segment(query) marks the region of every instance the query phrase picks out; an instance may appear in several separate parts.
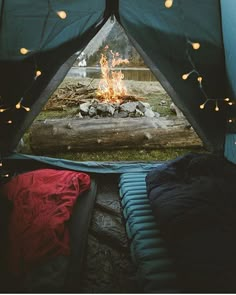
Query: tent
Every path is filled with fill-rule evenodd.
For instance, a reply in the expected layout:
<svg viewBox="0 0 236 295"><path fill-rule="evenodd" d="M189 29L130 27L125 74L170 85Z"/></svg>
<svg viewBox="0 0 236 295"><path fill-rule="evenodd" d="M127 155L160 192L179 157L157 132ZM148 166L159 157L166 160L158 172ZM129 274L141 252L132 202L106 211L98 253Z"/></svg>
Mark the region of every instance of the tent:
<svg viewBox="0 0 236 295"><path fill-rule="evenodd" d="M139 53L175 103L184 114L210 152L223 155L232 162L236 163L235 142L235 134L236 110L234 105L236 92L236 54L235 50L236 38L235 30L236 24L235 14L236 4L235 0L122 0L40 0L0 0L0 151L3 162L8 163L12 169L21 169L25 165L37 167L38 163L94 173L116 173L148 171L152 168L153 164L134 163L130 165L126 163L103 164L95 163L77 163L56 159L23 155L14 152L21 138L46 103L48 99L62 81L77 57L75 53L84 49L109 18L116 18Z"/></svg>
<svg viewBox="0 0 236 295"><path fill-rule="evenodd" d="M40 1L31 2L25 1L7 1L1 0L0 66L1 86L0 92L1 98L1 119L0 146L2 154L14 151L20 139L44 105L49 97L60 83L73 63L75 58L74 53L83 49L111 15L115 16L142 57L176 104L181 109L208 149L215 152L226 153L227 157L234 158L233 145L234 119L234 106L229 106L228 102L234 102L235 90L234 78L235 74L234 33L234 17L235 1L231 0L215 1L217 0L197 1L175 0L170 8L165 7L165 1L95 1ZM182 75L193 71L184 81ZM200 49L194 50L192 46L199 43ZM20 105L31 108L29 113ZM230 101L223 101L228 97ZM58 10L62 15L58 16ZM204 105L204 109L199 108Z"/></svg>

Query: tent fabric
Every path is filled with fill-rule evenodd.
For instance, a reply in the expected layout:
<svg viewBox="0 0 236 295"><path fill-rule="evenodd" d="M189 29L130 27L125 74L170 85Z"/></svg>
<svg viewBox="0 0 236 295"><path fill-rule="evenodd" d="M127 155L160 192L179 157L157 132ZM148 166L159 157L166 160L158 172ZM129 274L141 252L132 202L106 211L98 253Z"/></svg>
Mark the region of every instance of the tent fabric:
<svg viewBox="0 0 236 295"><path fill-rule="evenodd" d="M231 95L235 98L236 94L236 54L235 50L236 38L236 19L234 13L236 9L236 2L233 0L221 0L222 20L222 25L224 44L225 51L225 55L226 71ZM235 143L235 139L234 141L236 127L235 114L235 106L232 106L227 117L233 121L227 125L227 132L225 140L225 150L224 148L226 158L236 164Z"/></svg>
<svg viewBox="0 0 236 295"><path fill-rule="evenodd" d="M9 267L11 272L17 275L27 273L32 267L45 260L51 257L62 255L69 255L70 251L69 230L65 223L71 216L72 210L78 196L90 188L90 178L88 174L78 172L61 170L47 169L40 169L35 171L24 173L12 178L10 181L1 187L1 197L5 197L13 202L13 209L10 217L9 228Z"/></svg>
<svg viewBox="0 0 236 295"><path fill-rule="evenodd" d="M179 0L174 0L172 8L168 9L164 6L165 0L151 0L147 1L137 0L124 1L100 0L95 2L91 0L72 0L68 2L51 0L33 1L2 0L0 7L0 75L1 79L0 94L1 98L0 106L8 111L0 112L0 148L2 152L13 151L20 138L30 125L33 119L39 112L55 87L60 84L62 77L45 91L50 84L55 74L59 74L63 65L76 51L83 49L111 15L115 14L131 41L177 105L184 113L209 150L223 153L225 136L227 131L228 107L222 100L230 95L231 100L235 100L234 78L235 68L234 64L235 54L233 50L234 46L234 0L191 0L187 1ZM200 110L199 105L205 102L205 97L198 84L196 75L192 75L185 81L181 79L182 74L191 71L193 67L189 60L187 50L190 55L195 67L203 78L203 84L204 90L209 100L204 110ZM31 107L31 112L27 112L23 109L16 109L15 105L22 99L23 106ZM201 46L199 50L192 50L188 41L200 42ZM57 11L67 11L67 18L61 20L57 15ZM20 55L19 48L26 48L30 50L27 55ZM42 71L42 75L35 80L35 72L37 68ZM213 111L215 104L219 100L220 112ZM63 76L68 71L64 67ZM234 107L231 116L235 113ZM10 119L13 124L8 124Z"/></svg>
<svg viewBox="0 0 236 295"><path fill-rule="evenodd" d="M125 30L134 40L141 55L146 57L145 61L159 79L176 104L186 116L208 148L213 144L215 150L223 148L218 144L224 140L223 137L224 127L226 123L224 111L217 113L211 110L200 110L199 106L204 100L196 82L196 76L192 75L186 82L181 79L183 73L191 71L192 67L187 58L186 51L186 42L185 37L191 40L200 42L202 48L197 52L192 53L193 59L196 67L207 82L206 88L210 97L220 97L226 94L225 83L224 54L220 23L220 6L219 1L212 0L204 1L174 1L172 9L166 9L163 4L164 1L151 1L145 2L140 0L128 1L120 1L120 20ZM204 127L207 123L207 129Z"/></svg>
<svg viewBox="0 0 236 295"><path fill-rule="evenodd" d="M0 123L0 142L1 151L13 150L12 141L16 145L14 138L17 129L20 129L27 117L36 117L51 94L51 89L45 93L46 99L39 96L45 89L64 63L76 52L83 49L92 38L98 31L107 19L106 12L105 0L92 1L74 0L68 2L62 1L47 0L41 1L31 1L25 0L20 2L13 0L7 1L1 0L0 27L0 75L1 79L0 94L1 97L0 102L1 108L10 109L6 112L1 113ZM27 113L24 109L16 109L15 105L23 98L22 104L31 108L31 112ZM60 19L57 15L57 11L67 11L67 19ZM20 48L25 48L29 50L29 54L23 55L20 52ZM40 70L43 74L35 80L36 70ZM43 100L44 104L38 104L38 99ZM22 136L25 131L28 126L25 126L21 133ZM61 79L56 81L56 86L60 85ZM6 124L10 119L13 124ZM22 138L18 135L18 141ZM30 119L29 124L32 123Z"/></svg>
<svg viewBox="0 0 236 295"><path fill-rule="evenodd" d="M25 172L31 170L42 168L42 166L60 169L66 169L88 173L117 174L128 172L147 172L161 164L157 161L149 162L135 162L129 161L125 162L97 162L89 161L83 162L67 160L63 159L40 156L27 155L23 154L14 153L3 158L4 162L4 167L6 173L9 173L9 171L14 171Z"/></svg>
<svg viewBox="0 0 236 295"><path fill-rule="evenodd" d="M124 218L125 218L126 228L127 234L130 240L131 256L137 268L137 276L141 289L146 293L157 293L177 292L176 283L176 276L173 269L173 265L166 248L159 229L153 215L149 201L147 198L145 178L147 173L142 172L140 173L124 173L120 176L119 189Z"/></svg>

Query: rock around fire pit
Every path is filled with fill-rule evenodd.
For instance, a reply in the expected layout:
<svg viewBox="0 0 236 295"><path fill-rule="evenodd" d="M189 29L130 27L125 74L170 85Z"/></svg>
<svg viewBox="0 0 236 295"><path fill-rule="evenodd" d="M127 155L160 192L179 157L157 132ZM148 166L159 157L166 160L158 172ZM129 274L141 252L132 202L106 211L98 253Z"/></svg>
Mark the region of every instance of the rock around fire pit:
<svg viewBox="0 0 236 295"><path fill-rule="evenodd" d="M110 103L102 102L97 99L93 99L83 103L79 105L79 111L76 116L80 118L93 118L112 117L116 118L139 117L147 117L151 118L155 117L159 117L161 115L158 113L153 111L149 103L138 101L132 101L117 103Z"/></svg>

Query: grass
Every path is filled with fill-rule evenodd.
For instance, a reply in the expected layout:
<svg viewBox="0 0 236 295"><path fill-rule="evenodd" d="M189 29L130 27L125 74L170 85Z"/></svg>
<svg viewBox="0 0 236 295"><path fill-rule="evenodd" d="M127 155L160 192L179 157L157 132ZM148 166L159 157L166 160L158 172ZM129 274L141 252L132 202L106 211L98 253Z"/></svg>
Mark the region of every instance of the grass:
<svg viewBox="0 0 236 295"><path fill-rule="evenodd" d="M146 150L141 149L123 150L104 151L92 152L82 152L70 153L72 152L49 154L43 154L49 157L66 159L76 161L123 161L166 161L172 159L190 152L204 152L203 148L188 149L182 148L168 148L170 149ZM24 152L29 154L31 153L29 149Z"/></svg>
<svg viewBox="0 0 236 295"><path fill-rule="evenodd" d="M72 108L68 108L64 110L54 110L40 111L42 112L38 115L37 120L53 119L57 119L64 118L70 116L70 117L75 115L77 112L78 108L74 107Z"/></svg>

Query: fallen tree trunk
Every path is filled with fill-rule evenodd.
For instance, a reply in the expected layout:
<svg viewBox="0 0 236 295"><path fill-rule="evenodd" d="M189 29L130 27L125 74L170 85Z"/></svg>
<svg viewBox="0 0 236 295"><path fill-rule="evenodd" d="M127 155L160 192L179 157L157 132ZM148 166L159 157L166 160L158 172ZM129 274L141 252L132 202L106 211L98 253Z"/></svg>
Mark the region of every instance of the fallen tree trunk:
<svg viewBox="0 0 236 295"><path fill-rule="evenodd" d="M102 118L98 119L49 119L42 121L36 121L32 126L30 132L30 145L35 154L50 154L68 151L74 152L81 151L94 151L105 150L122 149L141 148L150 149L176 147L197 147L202 146L202 142L196 134L191 128L187 128L183 120L170 120L163 118Z"/></svg>

